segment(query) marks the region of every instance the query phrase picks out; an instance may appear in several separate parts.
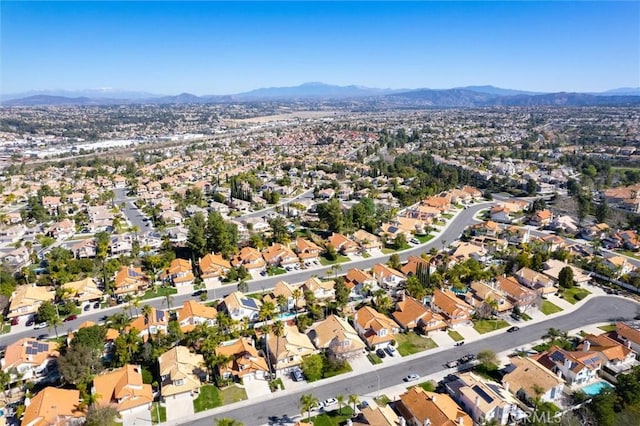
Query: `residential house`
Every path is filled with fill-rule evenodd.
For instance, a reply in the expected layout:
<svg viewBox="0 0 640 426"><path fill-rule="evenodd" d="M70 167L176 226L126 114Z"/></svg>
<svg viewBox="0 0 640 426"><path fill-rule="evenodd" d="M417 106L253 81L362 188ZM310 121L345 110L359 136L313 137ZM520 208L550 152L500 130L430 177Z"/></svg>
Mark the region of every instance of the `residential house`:
<svg viewBox="0 0 640 426"><path fill-rule="evenodd" d="M471 322L471 316L474 311L473 307L459 298L452 292L449 290L436 289L431 300L431 308L437 313L441 314L449 327L454 327L463 324L467 324Z"/></svg>
<svg viewBox="0 0 640 426"><path fill-rule="evenodd" d="M235 291L224 297L218 308L219 311L224 311L234 320L239 321L246 317L250 321L256 321L258 320L260 308L262 304L258 299L251 298L238 291Z"/></svg>
<svg viewBox="0 0 640 426"><path fill-rule="evenodd" d="M513 305L509 301L507 296L498 286L494 286L491 284L478 281L473 281L469 287L469 291L464 300L476 309L484 305L487 305L491 307L492 314L501 315L508 314L513 309Z"/></svg>
<svg viewBox="0 0 640 426"><path fill-rule="evenodd" d="M366 298L371 293L379 288L376 279L372 275L367 272L357 268L353 268L347 271L345 278L345 284L351 289L354 295L359 295Z"/></svg>
<svg viewBox="0 0 640 426"><path fill-rule="evenodd" d="M456 246L454 251L451 255L451 258L457 262L463 262L467 260L472 259L476 260L482 263L486 263L491 257L488 253L487 249L482 245L480 245L468 242L459 242Z"/></svg>
<svg viewBox="0 0 640 426"><path fill-rule="evenodd" d="M377 282L379 286L388 288L393 287L394 288L405 283L407 277L402 273L382 263L378 263L373 266L372 271L372 276Z"/></svg>
<svg viewBox="0 0 640 426"><path fill-rule="evenodd" d="M166 333L169 320L169 316L168 312L151 307L151 312L147 315L142 315L132 320L127 327L127 330L132 330L134 329L138 331L139 336L146 340L151 335L155 335L161 333Z"/></svg>
<svg viewBox="0 0 640 426"><path fill-rule="evenodd" d="M572 216L565 215L563 216L559 216L554 218L550 224L550 228L556 231L565 232L570 234L574 234L578 232L579 228L577 222Z"/></svg>
<svg viewBox="0 0 640 426"><path fill-rule="evenodd" d="M79 426L84 424L86 413L80 409L81 405L80 390L72 389L62 389L55 387L46 387L33 396L30 400L24 411L24 415L21 421L21 426Z"/></svg>
<svg viewBox="0 0 640 426"><path fill-rule="evenodd" d="M47 211L50 215L57 216L58 212L58 208L62 206L61 197L55 196L43 196L41 200L43 206Z"/></svg>
<svg viewBox="0 0 640 426"><path fill-rule="evenodd" d="M598 377L598 373L606 360L601 358L599 353L590 350L584 351L568 351L553 345L547 351L531 357L556 374L561 375L569 385L581 385L592 381Z"/></svg>
<svg viewBox="0 0 640 426"><path fill-rule="evenodd" d="M480 223L473 225L469 228L471 235L476 236L483 236L498 237L502 232L502 228L495 222L490 220L485 222Z"/></svg>
<svg viewBox="0 0 640 426"><path fill-rule="evenodd" d="M328 239L328 244L334 247L336 251L344 255L352 254L357 253L360 249L359 245L355 242L351 240L343 235L338 233L333 233Z"/></svg>
<svg viewBox="0 0 640 426"><path fill-rule="evenodd" d="M303 292L296 286L294 286L284 281L279 281L274 287L271 293L264 296L262 301L268 301L274 304L282 312L292 311L303 306L304 306ZM278 303L278 299L281 295L284 300L284 305L282 306ZM295 297L296 293L299 293L299 297Z"/></svg>
<svg viewBox="0 0 640 426"><path fill-rule="evenodd" d="M443 330L447 328L447 324L442 316L434 312L414 298L405 295L396 305L395 311L391 314L393 318L405 331L416 330L420 330L425 334L431 331Z"/></svg>
<svg viewBox="0 0 640 426"><path fill-rule="evenodd" d="M501 223L511 223L512 221L511 211L507 207L501 206L495 206L490 209L489 216L491 221Z"/></svg>
<svg viewBox="0 0 640 426"><path fill-rule="evenodd" d="M511 226L505 230L504 235L507 241L511 244L518 245L527 243L531 240L531 236L530 229L526 228L522 228L515 226Z"/></svg>
<svg viewBox="0 0 640 426"><path fill-rule="evenodd" d="M266 336L267 343L266 345L268 358L274 370L277 371L286 372L301 365L303 357L318 352L308 336L298 330L297 326L284 325L282 336L277 337L273 332L269 332Z"/></svg>
<svg viewBox="0 0 640 426"><path fill-rule="evenodd" d="M539 293L533 290L519 284L514 277L507 277L499 276L495 278L496 284L496 288L500 289L506 296L508 301L515 307L519 308L520 312L524 312L531 307L535 306L539 298Z"/></svg>
<svg viewBox="0 0 640 426"><path fill-rule="evenodd" d="M301 287L302 291L311 291L316 299L329 299L335 297L335 291L334 287L335 283L333 280L329 281L321 281L318 277L312 276L303 283Z"/></svg>
<svg viewBox="0 0 640 426"><path fill-rule="evenodd" d="M369 306L365 306L356 311L354 318L354 323L355 329L370 349L378 349L392 344L394 338L400 331L398 324L388 317Z"/></svg>
<svg viewBox="0 0 640 426"><path fill-rule="evenodd" d="M72 220L68 219L64 219L53 224L49 230L49 234L54 238L58 240L64 240L71 237L75 234L75 226Z"/></svg>
<svg viewBox="0 0 640 426"><path fill-rule="evenodd" d="M580 235L584 239L591 241L594 240L602 240L606 238L607 234L610 230L610 227L605 223L600 223L582 229Z"/></svg>
<svg viewBox="0 0 640 426"><path fill-rule="evenodd" d="M193 330L198 324L205 324L209 326L212 326L216 324L217 312L216 308L207 306L194 300L188 300L183 303L182 308L179 308L175 311L176 319L180 325L180 327L183 332L187 332Z"/></svg>
<svg viewBox="0 0 640 426"><path fill-rule="evenodd" d="M265 358L259 354L253 342L250 338L244 337L237 339L221 343L215 350L216 356L225 356L229 358L229 362L218 366L220 376L226 379L232 378L239 379L247 377L259 379L265 379L269 373L269 367Z"/></svg>
<svg viewBox="0 0 640 426"><path fill-rule="evenodd" d="M248 271L255 270L259 271L265 269L266 263L262 256L260 252L254 248L246 246L242 248L238 254L231 260L231 266L236 267L244 266Z"/></svg>
<svg viewBox="0 0 640 426"><path fill-rule="evenodd" d="M595 335L591 334L587 334L577 348L580 351L594 351L598 353L601 359L606 360L602 368L606 372L615 375L621 373L626 372L638 364L636 354L627 346L617 341L605 334Z"/></svg>
<svg viewBox="0 0 640 426"><path fill-rule="evenodd" d="M109 244L109 252L112 256L127 255L131 254L133 247L133 239L132 235L126 234L120 234L111 236Z"/></svg>
<svg viewBox="0 0 640 426"><path fill-rule="evenodd" d="M537 291L544 295L556 293L557 291L554 280L543 274L533 270L527 267L523 267L514 274L519 283Z"/></svg>
<svg viewBox="0 0 640 426"><path fill-rule="evenodd" d="M506 373L502 379L503 386L508 389L521 399L531 402L538 398L542 402L554 402L559 400L562 396L565 383L564 380L534 359L529 357L518 356L510 358L510 363L505 369Z"/></svg>
<svg viewBox="0 0 640 426"><path fill-rule="evenodd" d="M612 337L621 342L638 354L640 353L640 323L632 322L627 323L623 322L616 322L616 328L615 333Z"/></svg>
<svg viewBox="0 0 640 426"><path fill-rule="evenodd" d="M340 359L344 359L364 353L365 345L359 337L357 333L346 319L334 315L330 315L325 319L312 325L307 335L317 348L326 351L329 355Z"/></svg>
<svg viewBox="0 0 640 426"><path fill-rule="evenodd" d="M207 253L199 262L200 276L204 283L207 284L227 275L231 268L231 264L219 254Z"/></svg>
<svg viewBox="0 0 640 426"><path fill-rule="evenodd" d="M10 374L10 379L9 383L13 383L21 379L30 382L38 382L45 378L49 372L56 369L56 360L59 355L58 350L58 344L54 342L39 341L34 338L23 338L13 343L7 345L4 355L0 362L3 371Z"/></svg>
<svg viewBox="0 0 640 426"><path fill-rule="evenodd" d="M629 250L633 251L637 251L640 247L640 239L635 231L631 230L624 230L626 231L621 231L616 234L622 240L623 248Z"/></svg>
<svg viewBox="0 0 640 426"><path fill-rule="evenodd" d="M62 285L62 289L79 305L86 302L92 302L101 301L104 295L103 291L99 289L97 284L93 278L88 277L82 280L66 283Z"/></svg>
<svg viewBox="0 0 640 426"><path fill-rule="evenodd" d="M177 288L193 285L195 278L192 267L191 261L185 259L177 258L172 260L170 265L161 278L164 280L168 281Z"/></svg>
<svg viewBox="0 0 640 426"><path fill-rule="evenodd" d="M483 198L483 193L477 188L470 186L463 186L461 190L466 192L471 196L473 200L479 200Z"/></svg>
<svg viewBox="0 0 640 426"><path fill-rule="evenodd" d="M11 319L16 318L19 320L29 318L35 315L44 301L53 302L55 298L55 291L50 291L43 287L36 286L34 285L24 285L18 286L11 296L9 308L8 309L7 318Z"/></svg>
<svg viewBox="0 0 640 426"><path fill-rule="evenodd" d="M357 243L361 247L366 250L382 249L382 244L381 239L377 236L368 232L363 229L360 229L354 233L352 237L353 241Z"/></svg>
<svg viewBox="0 0 640 426"><path fill-rule="evenodd" d="M558 282L560 271L566 267L572 268L574 278L574 282L578 285L584 285L590 283L591 279L590 275L586 273L581 269L577 267L562 261L555 259L549 259L544 265L544 269L543 273Z"/></svg>
<svg viewBox="0 0 640 426"><path fill-rule="evenodd" d="M389 405L384 405L382 406L361 408L356 418L352 419L351 426L395 426L401 423L397 415Z"/></svg>
<svg viewBox="0 0 640 426"><path fill-rule="evenodd" d="M465 411L470 414L475 424L483 424L487 422L494 422L499 425L506 425L521 421L528 416L528 412L520 401L506 388L499 383L485 379L472 372L458 373L455 379L446 383L446 390L460 406Z"/></svg>
<svg viewBox="0 0 640 426"><path fill-rule="evenodd" d="M149 284L149 280L143 273L141 268L137 267L122 266L120 270L116 275L114 279L114 292L116 296L122 296L129 295L134 296L147 288Z"/></svg>
<svg viewBox="0 0 640 426"><path fill-rule="evenodd" d="M99 374L94 377L93 382L92 394L96 397L98 405L109 405L114 407L120 415L126 415L150 410L153 399L153 393L151 385L143 383L142 374L142 368L138 365L132 365L128 364L120 368L107 372Z"/></svg>
<svg viewBox="0 0 640 426"><path fill-rule="evenodd" d="M314 243L314 242L304 238L298 237L296 240L296 245L295 250L300 260L304 262L319 261L319 257L323 250L323 248Z"/></svg>
<svg viewBox="0 0 640 426"><path fill-rule="evenodd" d="M409 256L406 263L401 267L401 272L408 277L416 275L419 275L419 270L422 269L426 273L427 269L431 272L435 272L435 267L431 265L429 261L417 256Z"/></svg>
<svg viewBox="0 0 640 426"><path fill-rule="evenodd" d="M298 256L288 247L282 244L278 243L274 243L263 252L262 255L267 264L271 266L280 266L285 267L289 265L294 265L299 263Z"/></svg>
<svg viewBox="0 0 640 426"><path fill-rule="evenodd" d="M431 196L433 197L428 197L422 201L422 204L430 207L438 209L442 213L444 213L451 209L451 201L448 197L435 196Z"/></svg>
<svg viewBox="0 0 640 426"><path fill-rule="evenodd" d="M80 259L87 258L93 258L96 256L97 250L96 242L95 238L89 238L80 241L72 245L70 248L76 258Z"/></svg>
<svg viewBox="0 0 640 426"><path fill-rule="evenodd" d="M534 213L529 220L529 225L536 226L540 227L550 225L553 219L553 213L547 209L539 210Z"/></svg>
<svg viewBox="0 0 640 426"><path fill-rule="evenodd" d="M165 224L172 226L181 226L184 222L184 218L180 212L172 210L166 210L161 213L159 219Z"/></svg>
<svg viewBox="0 0 640 426"><path fill-rule="evenodd" d="M607 267L614 273L619 277L628 274L634 270L634 266L623 257L618 255L607 258L604 258L602 264Z"/></svg>
<svg viewBox="0 0 640 426"><path fill-rule="evenodd" d="M14 249L3 255L0 255L2 258L2 262L5 262L9 265L15 269L17 269L31 265L31 253L28 247L24 246L21 246Z"/></svg>
<svg viewBox="0 0 640 426"><path fill-rule="evenodd" d="M400 396L396 404L396 409L405 420L407 425L414 426L473 426L473 421L471 417L463 411L449 395L431 392L429 392L418 386L415 386L410 388Z"/></svg>
<svg viewBox="0 0 640 426"><path fill-rule="evenodd" d="M198 393L203 381L206 381L208 377L203 355L194 353L184 346L176 346L158 357L161 396L164 401L185 398L185 404L189 404L195 398Z"/></svg>

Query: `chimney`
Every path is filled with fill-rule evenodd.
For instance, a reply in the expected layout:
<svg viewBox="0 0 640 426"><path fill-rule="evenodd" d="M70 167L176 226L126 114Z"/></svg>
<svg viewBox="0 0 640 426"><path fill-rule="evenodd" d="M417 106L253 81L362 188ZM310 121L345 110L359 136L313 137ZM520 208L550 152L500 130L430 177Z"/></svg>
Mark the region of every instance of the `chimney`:
<svg viewBox="0 0 640 426"><path fill-rule="evenodd" d="M427 417L424 421L423 426L431 426L431 420L428 418Z"/></svg>
<svg viewBox="0 0 640 426"><path fill-rule="evenodd" d="M570 369L571 367L571 360L567 358L565 358L564 361L564 368L566 369Z"/></svg>
<svg viewBox="0 0 640 426"><path fill-rule="evenodd" d="M589 351L590 349L591 344L589 340L585 340L583 343L583 351Z"/></svg>
<svg viewBox="0 0 640 426"><path fill-rule="evenodd" d="M464 419L461 415L459 418L458 416L456 423L461 426L465 425L464 424Z"/></svg>
<svg viewBox="0 0 640 426"><path fill-rule="evenodd" d="M504 388L506 392L509 392L510 385L508 381L504 383Z"/></svg>
<svg viewBox="0 0 640 426"><path fill-rule="evenodd" d="M480 397L478 396L476 396L475 401L475 406L478 407L479 407L480 403Z"/></svg>
<svg viewBox="0 0 640 426"><path fill-rule="evenodd" d="M631 342L628 338L626 341L626 347L629 349L631 349Z"/></svg>
<svg viewBox="0 0 640 426"><path fill-rule="evenodd" d="M404 417L400 416L399 419L399 426L406 426L406 421Z"/></svg>

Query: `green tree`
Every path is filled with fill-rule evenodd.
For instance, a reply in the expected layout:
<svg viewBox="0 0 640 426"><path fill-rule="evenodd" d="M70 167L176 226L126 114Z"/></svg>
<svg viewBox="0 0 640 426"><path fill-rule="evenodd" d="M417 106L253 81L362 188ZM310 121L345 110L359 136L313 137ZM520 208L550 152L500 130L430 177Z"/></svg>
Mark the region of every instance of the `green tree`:
<svg viewBox="0 0 640 426"><path fill-rule="evenodd" d="M207 239L205 234L206 228L206 220L204 216L201 212L197 212L191 219L188 228L187 245L192 251L195 256L199 258L203 257L206 253L207 247Z"/></svg>
<svg viewBox="0 0 640 426"><path fill-rule="evenodd" d="M117 410L113 406L107 405L99 405L91 404L88 409L85 422L85 426L110 426L114 423L115 419L118 414Z"/></svg>
<svg viewBox="0 0 640 426"><path fill-rule="evenodd" d="M356 412L356 406L359 402L359 398L358 395L354 394L350 394L348 397L348 403L353 405L353 412Z"/></svg>
<svg viewBox="0 0 640 426"><path fill-rule="evenodd" d="M570 288L575 286L573 269L568 266L564 266L559 273L558 280L559 286L562 288Z"/></svg>
<svg viewBox="0 0 640 426"><path fill-rule="evenodd" d="M605 390L594 397L589 405L590 408L594 414L599 426L615 426L615 422L616 414L615 409L617 402L617 397L614 391L609 390Z"/></svg>
<svg viewBox="0 0 640 426"><path fill-rule="evenodd" d="M249 289L247 282L243 280L244 281L240 281L237 286L238 291L242 293L247 293Z"/></svg>
<svg viewBox="0 0 640 426"><path fill-rule="evenodd" d="M395 253L390 256L388 263L387 261L388 266L393 269L400 270L402 267L401 260L399 254Z"/></svg>
<svg viewBox="0 0 640 426"><path fill-rule="evenodd" d="M219 212L211 212L208 217L206 230L207 250L208 251L221 253L224 257L228 258L236 251L238 235L236 225L227 223Z"/></svg>
<svg viewBox="0 0 640 426"><path fill-rule="evenodd" d="M345 281L343 277L337 277L335 280L334 290L335 288L335 297L338 307L342 308L346 305L349 299L350 289L346 286Z"/></svg>
<svg viewBox="0 0 640 426"><path fill-rule="evenodd" d="M600 223L606 222L606 220L610 215L610 209L605 199L599 204L598 204L596 208L595 213L596 220Z"/></svg>
<svg viewBox="0 0 640 426"><path fill-rule="evenodd" d="M100 371L102 366L100 355L96 356L95 352L89 347L81 345L68 347L65 354L58 357L58 368L63 380L67 383L73 384L77 386L86 386L90 381L92 376Z"/></svg>
<svg viewBox="0 0 640 426"><path fill-rule="evenodd" d="M498 360L495 352L491 350L483 350L477 353L477 357L478 363L486 369L484 370L492 370L497 368Z"/></svg>
<svg viewBox="0 0 640 426"><path fill-rule="evenodd" d="M314 396L311 394L304 394L300 397L299 404L300 409L304 412L306 411L308 415L308 421L310 421L311 415L310 417L310 412L314 405L318 404L318 399Z"/></svg>
<svg viewBox="0 0 640 426"><path fill-rule="evenodd" d="M341 232L344 225L344 217L340 201L334 198L328 202L319 204L316 208L319 220L326 224L327 229L332 232Z"/></svg>
<svg viewBox="0 0 640 426"><path fill-rule="evenodd" d="M323 368L324 364L322 356L318 354L313 354L304 357L302 361L302 369L309 382L320 380L322 377Z"/></svg>
<svg viewBox="0 0 640 426"><path fill-rule="evenodd" d="M405 249L409 247L405 234L403 232L399 232L394 239L394 246L397 250L401 250Z"/></svg>
<svg viewBox="0 0 640 426"><path fill-rule="evenodd" d="M421 283L416 275L411 275L413 276L408 277L405 284L405 291L412 297L420 301L427 295L427 290Z"/></svg>
<svg viewBox="0 0 640 426"><path fill-rule="evenodd" d="M288 242L289 238L287 227L285 220L282 216L278 216L268 221L271 228L272 233L273 241L279 243L284 243Z"/></svg>
<svg viewBox="0 0 640 426"><path fill-rule="evenodd" d="M275 317L277 311L275 306L272 302L268 301L265 301L260 308L259 313L259 319L260 321L264 321L269 320Z"/></svg>

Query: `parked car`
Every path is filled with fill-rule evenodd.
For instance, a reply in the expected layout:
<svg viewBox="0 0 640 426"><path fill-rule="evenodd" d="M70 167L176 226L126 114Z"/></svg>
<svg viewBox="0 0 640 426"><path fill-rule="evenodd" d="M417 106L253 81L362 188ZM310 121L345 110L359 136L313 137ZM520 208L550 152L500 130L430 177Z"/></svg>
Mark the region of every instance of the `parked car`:
<svg viewBox="0 0 640 426"><path fill-rule="evenodd" d="M396 350L393 346L386 346L384 349L387 354L392 357L394 357L397 351Z"/></svg>
<svg viewBox="0 0 640 426"><path fill-rule="evenodd" d="M414 381L419 379L420 377L418 374L414 373L412 373L402 379L406 382Z"/></svg>
<svg viewBox="0 0 640 426"><path fill-rule="evenodd" d="M458 342L457 342L453 345L456 346L462 346L464 343L464 341L460 341Z"/></svg>
<svg viewBox="0 0 640 426"><path fill-rule="evenodd" d="M43 322L36 324L34 327L34 329L42 329L47 327L48 326L47 322Z"/></svg>
<svg viewBox="0 0 640 426"><path fill-rule="evenodd" d="M410 243L417 245L421 244L419 243L421 242L417 239L415 238L411 238L413 239L410 239Z"/></svg>
<svg viewBox="0 0 640 426"><path fill-rule="evenodd" d="M337 404L337 400L334 398L330 398L326 400L325 399L324 404L323 402L324 407L328 407L332 405Z"/></svg>
<svg viewBox="0 0 640 426"><path fill-rule="evenodd" d="M71 315L70 315L64 319L64 322L66 322L74 320L78 318L77 315L73 314Z"/></svg>
<svg viewBox="0 0 640 426"><path fill-rule="evenodd" d="M11 323L12 326L15 326L19 324L19 319L17 317L13 317L15 318L12 318Z"/></svg>
<svg viewBox="0 0 640 426"><path fill-rule="evenodd" d="M511 333L512 332L518 331L519 329L519 327L515 326L513 326L508 329L507 328L507 332Z"/></svg>
<svg viewBox="0 0 640 426"><path fill-rule="evenodd" d="M454 368L458 366L459 364L460 363L456 360L454 360L446 363L445 366L448 368Z"/></svg>
<svg viewBox="0 0 640 426"><path fill-rule="evenodd" d="M291 372L293 380L297 382L305 380L304 379L304 378L301 370L297 369L296 369Z"/></svg>
<svg viewBox="0 0 640 426"><path fill-rule="evenodd" d="M463 356L458 360L459 362L460 363L466 363L472 361L476 359L476 355L474 354L467 354Z"/></svg>
<svg viewBox="0 0 640 426"><path fill-rule="evenodd" d="M384 350L382 349L377 349L376 351L376 355L380 358L385 358L386 356L386 354Z"/></svg>
<svg viewBox="0 0 640 426"><path fill-rule="evenodd" d="M92 305L88 304L83 307L83 311L90 311L88 310L92 307L90 306Z"/></svg>
<svg viewBox="0 0 640 426"><path fill-rule="evenodd" d="M311 407L311 411L312 410L316 411L322 409L324 407L324 403L320 401L316 403Z"/></svg>
<svg viewBox="0 0 640 426"><path fill-rule="evenodd" d="M99 309L100 307L100 302L96 302L93 304L93 308L95 309Z"/></svg>
<svg viewBox="0 0 640 426"><path fill-rule="evenodd" d="M29 318L26 322L25 325L29 327L32 326L33 326L34 322L35 322L33 318Z"/></svg>
<svg viewBox="0 0 640 426"><path fill-rule="evenodd" d="M362 401L361 401L358 407L361 410L369 407L369 403L365 400L364 400Z"/></svg>

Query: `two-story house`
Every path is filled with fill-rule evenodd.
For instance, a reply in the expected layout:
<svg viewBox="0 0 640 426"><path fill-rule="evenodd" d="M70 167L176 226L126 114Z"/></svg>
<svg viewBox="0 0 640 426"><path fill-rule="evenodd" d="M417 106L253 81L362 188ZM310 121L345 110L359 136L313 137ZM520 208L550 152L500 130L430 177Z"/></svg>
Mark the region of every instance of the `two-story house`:
<svg viewBox="0 0 640 426"><path fill-rule="evenodd" d="M361 229L353 233L352 240L361 246L364 249L369 251L382 248L382 244L381 239L377 236L368 232L363 229Z"/></svg>
<svg viewBox="0 0 640 426"><path fill-rule="evenodd" d="M231 266L236 267L244 266L247 270L251 270L260 271L265 269L266 263L262 256L260 252L254 248L246 246L242 248L238 254L231 260Z"/></svg>
<svg viewBox="0 0 640 426"><path fill-rule="evenodd" d="M122 266L114 278L114 295L121 296L129 295L134 296L146 289L149 285L149 281L142 271L142 269L138 267L134 267Z"/></svg>
<svg viewBox="0 0 640 426"><path fill-rule="evenodd" d="M292 311L303 306L304 306L303 291L298 287L290 284L284 281L279 281L273 288L272 292L263 296L263 301L268 301L274 304L280 312L285 312Z"/></svg>
<svg viewBox="0 0 640 426"><path fill-rule="evenodd" d="M419 330L426 334L432 331L443 330L448 327L442 315L436 313L414 298L407 296L403 296L402 300L397 302L395 311L391 314L395 321L406 331Z"/></svg>
<svg viewBox="0 0 640 426"><path fill-rule="evenodd" d="M553 214L550 210L546 209L537 211L533 214L529 220L529 224L533 226L545 226L551 224L553 218Z"/></svg>
<svg viewBox="0 0 640 426"><path fill-rule="evenodd" d="M591 334L587 334L577 348L580 351L596 351L605 362L603 370L613 376L625 372L638 365L636 354L627 346L617 341L605 334L595 335Z"/></svg>
<svg viewBox="0 0 640 426"><path fill-rule="evenodd" d="M375 279L380 287L387 288L395 288L405 283L406 281L406 277L403 273L392 268L382 263L378 263L373 266L372 271L373 278Z"/></svg>
<svg viewBox="0 0 640 426"><path fill-rule="evenodd" d="M524 312L528 309L535 306L539 298L539 293L520 284L517 281L514 277L508 277L498 276L495 278L496 288L500 289L506 296L508 301L515 307L519 308L520 312Z"/></svg>
<svg viewBox="0 0 640 426"><path fill-rule="evenodd" d="M345 282L348 287L352 289L353 296L358 295L366 297L379 288L378 283L374 277L367 272L357 268L352 268L347 273L345 277Z"/></svg>
<svg viewBox="0 0 640 426"><path fill-rule="evenodd" d="M354 325L356 330L360 336L366 343L370 349L375 349L382 348L391 344L396 334L401 331L397 323L388 317L369 306L365 306L356 311L354 318Z"/></svg>
<svg viewBox="0 0 640 426"><path fill-rule="evenodd" d="M169 315L166 311L157 309L152 306L148 315L142 315L132 320L126 328L128 330L137 330L139 335L144 339L148 339L149 335L155 335L161 333L166 333L169 320Z"/></svg>
<svg viewBox="0 0 640 426"><path fill-rule="evenodd" d="M339 233L333 233L328 239L328 244L334 247L336 251L344 255L354 254L358 252L360 249L359 245L354 241Z"/></svg>
<svg viewBox="0 0 640 426"><path fill-rule="evenodd" d="M175 311L176 319L180 325L181 330L184 332L188 332L194 329L198 324L205 324L209 326L212 326L216 324L217 313L217 309L198 302L193 300L188 300L183 303L183 306Z"/></svg>
<svg viewBox="0 0 640 426"><path fill-rule="evenodd" d="M158 356L161 396L164 401L186 398L185 403L190 403L198 393L203 381L206 381L208 377L207 368L205 364L203 355L194 353L184 346L177 346Z"/></svg>
<svg viewBox="0 0 640 426"><path fill-rule="evenodd" d="M312 325L307 333L307 335L317 348L326 352L326 353L339 359L345 359L360 354L364 353L365 345L351 325L343 318L334 315L330 315L325 319Z"/></svg>
<svg viewBox="0 0 640 426"><path fill-rule="evenodd" d="M50 291L44 287L35 286L35 285L26 285L18 286L11 296L9 308L8 309L7 318L11 319L15 318L19 321L33 317L37 312L43 302L53 302L55 298L55 291Z"/></svg>
<svg viewBox="0 0 640 426"><path fill-rule="evenodd" d="M454 327L458 325L467 324L471 322L471 316L474 311L473 307L459 298L452 292L449 290L436 289L431 300L431 309L443 316L445 321L449 327Z"/></svg>
<svg viewBox="0 0 640 426"><path fill-rule="evenodd" d="M523 400L531 402L537 399L541 402L553 402L557 401L562 397L565 384L564 380L556 374L532 358L517 356L510 358L510 364L505 367L506 374L502 377L502 385Z"/></svg>
<svg viewBox="0 0 640 426"><path fill-rule="evenodd" d="M235 291L226 296L222 301L218 307L218 310L226 312L233 320L240 321L244 318L246 318L250 321L256 321L258 320L260 308L262 304L258 299L251 298L238 291Z"/></svg>
<svg viewBox="0 0 640 426"><path fill-rule="evenodd" d="M58 354L58 344L54 342L39 341L34 338L23 338L7 346L4 356L0 362L3 371L10 374L10 383L13 383L21 379L30 382L39 382L50 372L55 369L56 361Z"/></svg>
<svg viewBox="0 0 640 426"><path fill-rule="evenodd" d="M298 256L288 247L282 244L278 243L274 243L265 250L262 255L268 266L280 266L285 267L289 265L294 265L299 263Z"/></svg>
<svg viewBox="0 0 640 426"><path fill-rule="evenodd" d="M414 426L473 426L473 419L466 413L462 409L449 395L431 392L429 392L418 386L415 386L410 388L400 396L396 404L396 409L405 420L407 425Z"/></svg>
<svg viewBox="0 0 640 426"><path fill-rule="evenodd" d="M84 304L82 303L101 301L104 295L104 293L99 289L97 284L93 278L88 277L82 280L66 283L62 285L62 289L79 305Z"/></svg>
<svg viewBox="0 0 640 426"><path fill-rule="evenodd" d="M314 243L314 242L304 238L298 237L296 240L295 250L298 256L301 261L306 263L311 262L319 262L319 258L323 250L323 248Z"/></svg>
<svg viewBox="0 0 640 426"><path fill-rule="evenodd" d="M312 276L303 283L301 287L302 291L311 291L314 295L316 299L327 299L335 297L335 291L334 287L335 283L333 280L329 281L321 281L318 277Z"/></svg>
<svg viewBox="0 0 640 426"><path fill-rule="evenodd" d="M537 291L544 295L553 294L557 292L554 280L545 275L527 267L523 267L514 274L519 283Z"/></svg>
<svg viewBox="0 0 640 426"><path fill-rule="evenodd" d="M231 270L231 264L219 254L207 253L199 262L200 276L205 284L209 284L215 282L226 275Z"/></svg>
<svg viewBox="0 0 640 426"><path fill-rule="evenodd" d="M94 377L93 382L92 394L95 395L98 405L110 405L114 407L120 415L127 415L150 410L153 399L152 385L143 383L142 374L142 368L138 365L132 365L128 364L120 368L108 372L102 373Z"/></svg>
<svg viewBox="0 0 640 426"><path fill-rule="evenodd" d="M259 379L263 379L269 374L269 367L265 358L259 354L253 342L250 338L244 337L237 339L221 343L215 350L215 355L228 357L229 361L225 364L218 365L219 375L226 379L232 378L237 379L248 377Z"/></svg>
<svg viewBox="0 0 640 426"><path fill-rule="evenodd" d="M59 425L72 426L80 426L85 424L85 419L86 413L79 408L81 403L80 392L76 389L62 389L50 386L43 389L34 395L25 409L21 424L25 426L55 426Z"/></svg>
<svg viewBox="0 0 640 426"><path fill-rule="evenodd" d="M276 336L272 331L266 335L266 340L267 356L274 370L278 372L286 372L301 365L303 357L318 352L308 336L300 332L296 326L284 325L282 336Z"/></svg>
<svg viewBox="0 0 640 426"><path fill-rule="evenodd" d="M598 377L597 375L600 369L606 360L602 359L599 353L594 351L568 351L556 346L553 346L546 351L532 357L537 361L553 372L562 376L569 385L581 385L592 381Z"/></svg>
<svg viewBox="0 0 640 426"><path fill-rule="evenodd" d="M172 260L170 265L161 278L166 281L170 282L174 286L179 289L188 286L193 285L195 278L193 273L191 261L185 259L177 258Z"/></svg>

